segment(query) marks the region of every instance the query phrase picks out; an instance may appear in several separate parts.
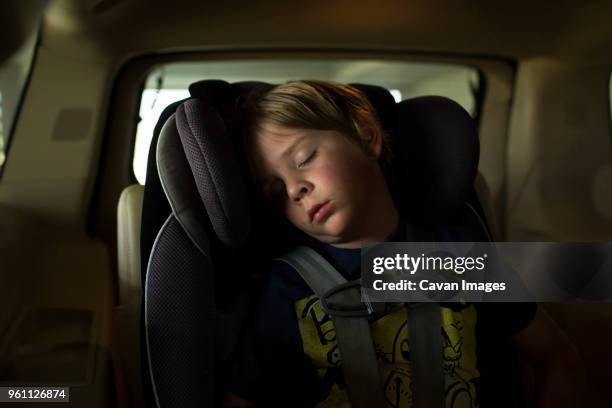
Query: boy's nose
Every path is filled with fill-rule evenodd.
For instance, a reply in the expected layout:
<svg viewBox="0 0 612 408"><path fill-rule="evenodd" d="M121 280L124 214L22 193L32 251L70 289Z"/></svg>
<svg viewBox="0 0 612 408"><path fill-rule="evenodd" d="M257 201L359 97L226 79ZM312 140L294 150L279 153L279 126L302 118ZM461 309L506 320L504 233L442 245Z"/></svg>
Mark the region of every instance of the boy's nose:
<svg viewBox="0 0 612 408"><path fill-rule="evenodd" d="M304 196L308 194L309 190L309 188L306 183L295 183L294 185L289 188L289 195L292 200L296 202L299 202Z"/></svg>

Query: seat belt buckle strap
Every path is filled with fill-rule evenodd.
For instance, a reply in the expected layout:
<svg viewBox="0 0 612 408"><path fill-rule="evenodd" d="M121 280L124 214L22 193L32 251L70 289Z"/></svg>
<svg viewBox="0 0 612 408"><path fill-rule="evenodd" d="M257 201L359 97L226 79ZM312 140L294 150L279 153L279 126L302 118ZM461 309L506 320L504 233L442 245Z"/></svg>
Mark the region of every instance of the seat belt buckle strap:
<svg viewBox="0 0 612 408"><path fill-rule="evenodd" d="M324 293L320 300L323 311L331 316L350 317L360 318L373 316L374 309L371 302L361 302L361 284L359 280L348 282L338 285Z"/></svg>

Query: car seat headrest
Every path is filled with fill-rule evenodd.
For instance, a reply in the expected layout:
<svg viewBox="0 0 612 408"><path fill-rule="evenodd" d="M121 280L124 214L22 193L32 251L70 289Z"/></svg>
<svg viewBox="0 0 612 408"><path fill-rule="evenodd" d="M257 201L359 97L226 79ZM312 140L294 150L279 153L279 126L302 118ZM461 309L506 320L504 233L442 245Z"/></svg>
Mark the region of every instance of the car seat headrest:
<svg viewBox="0 0 612 408"><path fill-rule="evenodd" d="M397 106L394 98L388 90L382 87L378 86L356 83L351 83L350 85L362 91L368 98L374 108L384 130L392 137L395 133L397 118Z"/></svg>
<svg viewBox="0 0 612 408"><path fill-rule="evenodd" d="M376 111L383 127L390 135L393 158L387 177L396 202L417 222L429 224L441 222L463 203L472 187L478 165L479 145L475 123L468 113L458 104L444 97L418 97L396 104L392 95L382 87L360 84L351 84L366 94ZM178 128L184 153L183 161L191 170L191 183L195 183L196 194L185 198L176 193L170 200L176 213L176 207L198 209L203 215L202 204L210 219L209 224L223 243L234 248L242 244L252 230L266 229L271 230L278 229L279 240L289 232L293 239L300 239L289 225L283 225L282 217L272 220L273 215L257 200L247 194L255 191L244 171L244 166L239 165L232 142L231 123L234 118L238 99L255 88L269 84L253 81L230 84L219 80L194 82L189 88L193 99L186 101L177 109L175 123ZM176 184L182 188L186 183L184 171L178 172L168 165L164 185ZM193 215L183 215L183 222L188 224L194 220ZM199 206L189 201L195 198L200 200ZM164 187L166 194L172 194L173 189ZM251 218L251 210L256 216ZM163 166L159 163L160 173Z"/></svg>
<svg viewBox="0 0 612 408"><path fill-rule="evenodd" d="M440 223L465 201L472 188L477 172L480 149L476 126L471 116L457 103L447 98L439 96L416 97L397 103L389 91L383 87L356 83L351 85L365 93L376 111L383 128L390 136L391 149L394 155L390 171L386 174L396 199L408 210L412 217L425 224Z"/></svg>
<svg viewBox="0 0 612 408"><path fill-rule="evenodd" d="M436 96L418 97L396 103L390 92L382 87L363 84L349 84L364 92L374 107L384 129L390 136L391 149L394 157L387 175L394 196L412 217L425 224L440 223L464 202L472 187L477 171L479 155L479 143L476 126L470 115L458 104L448 98Z"/></svg>
<svg viewBox="0 0 612 408"><path fill-rule="evenodd" d="M397 131L393 143L397 156L394 164L397 174L408 182L399 192L400 198L410 209L418 214L423 222L432 223L443 221L453 210L461 206L472 189L478 167L480 148L476 125L471 116L457 103L447 98L436 96L425 96L402 101L397 106Z"/></svg>
<svg viewBox="0 0 612 408"><path fill-rule="evenodd" d="M225 125L218 112L203 100L193 99L185 102L177 108L174 119L169 121L165 126L175 126L178 134L169 129L162 129L158 145L158 169L163 187L175 215L195 243L203 250L207 245L205 226L210 225L222 243L232 248L237 248L244 243L250 232L251 222L247 195L237 161L227 134ZM208 222L204 214L208 214Z"/></svg>
<svg viewBox="0 0 612 408"><path fill-rule="evenodd" d="M244 81L231 84L222 80L203 80L191 84L188 89L191 97L203 100L218 111L224 121L231 120L234 116L237 102L241 95L245 95L252 90L260 86L266 86L266 83L255 81Z"/></svg>

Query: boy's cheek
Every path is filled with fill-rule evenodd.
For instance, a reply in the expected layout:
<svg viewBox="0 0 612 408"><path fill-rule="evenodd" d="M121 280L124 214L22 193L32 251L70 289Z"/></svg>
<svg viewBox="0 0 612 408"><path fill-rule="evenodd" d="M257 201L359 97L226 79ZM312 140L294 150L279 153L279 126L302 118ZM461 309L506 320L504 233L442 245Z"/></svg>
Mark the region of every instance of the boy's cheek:
<svg viewBox="0 0 612 408"><path fill-rule="evenodd" d="M284 212L283 210L283 215L293 224L298 228L303 230L305 226L306 221L305 216L301 208L293 207L286 206Z"/></svg>
<svg viewBox="0 0 612 408"><path fill-rule="evenodd" d="M336 166L324 166L316 176L315 191L317 188L320 190L315 192L315 197L320 200L329 199L341 195L350 188L351 183L353 183L359 178L355 175L351 175L349 169Z"/></svg>

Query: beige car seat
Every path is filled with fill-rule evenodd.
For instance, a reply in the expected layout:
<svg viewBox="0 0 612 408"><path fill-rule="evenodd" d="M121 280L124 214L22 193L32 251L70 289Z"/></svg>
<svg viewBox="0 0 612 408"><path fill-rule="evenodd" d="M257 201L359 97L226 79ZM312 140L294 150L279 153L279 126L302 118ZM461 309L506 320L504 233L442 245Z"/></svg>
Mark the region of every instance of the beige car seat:
<svg viewBox="0 0 612 408"><path fill-rule="evenodd" d="M136 184L125 188L120 197L117 212L117 228L119 292L119 304L117 308L117 321L119 352L123 363L131 406L139 407L144 405L143 397L141 371L140 330L140 316L142 292L141 277L140 246L140 236L141 220L144 186Z"/></svg>

